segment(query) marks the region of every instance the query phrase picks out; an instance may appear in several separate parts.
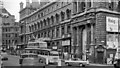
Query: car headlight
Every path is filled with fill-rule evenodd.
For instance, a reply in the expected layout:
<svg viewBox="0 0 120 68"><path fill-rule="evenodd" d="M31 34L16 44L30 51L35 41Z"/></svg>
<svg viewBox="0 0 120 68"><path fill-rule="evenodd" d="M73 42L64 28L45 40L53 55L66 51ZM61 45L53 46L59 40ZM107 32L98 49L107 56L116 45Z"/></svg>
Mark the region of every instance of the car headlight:
<svg viewBox="0 0 120 68"><path fill-rule="evenodd" d="M118 61L114 61L114 64L118 63L116 62Z"/></svg>

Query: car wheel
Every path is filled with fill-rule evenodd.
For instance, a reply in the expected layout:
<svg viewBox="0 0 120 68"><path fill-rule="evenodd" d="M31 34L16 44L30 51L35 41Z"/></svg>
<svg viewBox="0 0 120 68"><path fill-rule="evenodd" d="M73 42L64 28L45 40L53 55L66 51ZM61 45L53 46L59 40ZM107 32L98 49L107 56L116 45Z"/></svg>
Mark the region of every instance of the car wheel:
<svg viewBox="0 0 120 68"><path fill-rule="evenodd" d="M42 63L44 62L40 59L39 62Z"/></svg>
<svg viewBox="0 0 120 68"><path fill-rule="evenodd" d="M116 68L116 64L114 64L114 67Z"/></svg>
<svg viewBox="0 0 120 68"><path fill-rule="evenodd" d="M80 62L79 66L83 67L83 64L81 63Z"/></svg>
<svg viewBox="0 0 120 68"><path fill-rule="evenodd" d="M69 66L69 63L68 62L64 64L68 65L66 66Z"/></svg>

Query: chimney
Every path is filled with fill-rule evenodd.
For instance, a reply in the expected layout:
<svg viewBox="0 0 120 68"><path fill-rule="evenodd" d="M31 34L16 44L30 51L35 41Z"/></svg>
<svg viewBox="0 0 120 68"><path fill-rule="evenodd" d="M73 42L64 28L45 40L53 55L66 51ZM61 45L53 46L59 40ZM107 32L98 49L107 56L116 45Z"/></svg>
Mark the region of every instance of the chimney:
<svg viewBox="0 0 120 68"><path fill-rule="evenodd" d="M24 9L23 8L23 2L21 2L20 5L20 10Z"/></svg>
<svg viewBox="0 0 120 68"><path fill-rule="evenodd" d="M26 0L26 7L30 7L30 1L28 0Z"/></svg>
<svg viewBox="0 0 120 68"><path fill-rule="evenodd" d="M38 8L39 6L39 1L37 0L32 0L32 7L34 8Z"/></svg>

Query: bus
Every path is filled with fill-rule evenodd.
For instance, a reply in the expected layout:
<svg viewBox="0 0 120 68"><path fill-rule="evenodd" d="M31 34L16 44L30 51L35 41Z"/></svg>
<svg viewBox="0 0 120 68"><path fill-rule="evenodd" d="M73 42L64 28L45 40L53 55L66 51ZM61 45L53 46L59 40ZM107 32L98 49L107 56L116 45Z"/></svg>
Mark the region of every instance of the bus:
<svg viewBox="0 0 120 68"><path fill-rule="evenodd" d="M59 59L59 52L58 51L54 51L51 49L39 49L38 52L38 56L40 57L40 61L41 61L46 64L52 63L57 64Z"/></svg>
<svg viewBox="0 0 120 68"><path fill-rule="evenodd" d="M52 63L53 64L57 64L59 59L59 55L60 56L58 51L53 51L52 49L48 49L38 48L25 48L24 54L25 53L33 53L37 54L39 58L39 62L46 64Z"/></svg>
<svg viewBox="0 0 120 68"><path fill-rule="evenodd" d="M31 42L28 42L27 48L47 48L47 42L39 41L35 41Z"/></svg>

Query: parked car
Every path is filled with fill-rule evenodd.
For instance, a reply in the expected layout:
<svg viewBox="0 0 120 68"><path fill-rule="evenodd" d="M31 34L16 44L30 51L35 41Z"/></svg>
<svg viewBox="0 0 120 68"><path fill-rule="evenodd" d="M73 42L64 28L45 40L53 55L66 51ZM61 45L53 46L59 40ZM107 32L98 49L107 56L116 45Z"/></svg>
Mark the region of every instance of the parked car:
<svg viewBox="0 0 120 68"><path fill-rule="evenodd" d="M7 61L9 59L6 57L2 57L2 61Z"/></svg>
<svg viewBox="0 0 120 68"><path fill-rule="evenodd" d="M67 66L77 66L86 67L84 66L89 65L89 61L84 61L78 58L76 58L67 60L64 61Z"/></svg>
<svg viewBox="0 0 120 68"><path fill-rule="evenodd" d="M114 62L114 68L120 68L120 59L116 59Z"/></svg>

